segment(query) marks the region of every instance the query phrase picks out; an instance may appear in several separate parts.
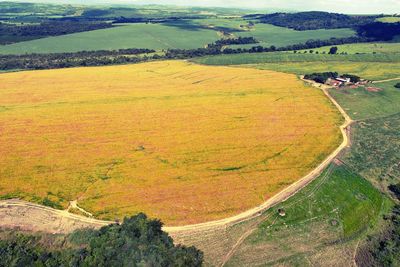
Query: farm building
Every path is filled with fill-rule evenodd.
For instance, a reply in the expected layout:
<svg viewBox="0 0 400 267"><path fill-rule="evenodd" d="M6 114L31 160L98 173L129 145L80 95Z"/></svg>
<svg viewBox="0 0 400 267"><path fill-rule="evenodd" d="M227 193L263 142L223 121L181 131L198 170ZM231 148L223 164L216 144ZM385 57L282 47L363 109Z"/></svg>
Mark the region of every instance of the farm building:
<svg viewBox="0 0 400 267"><path fill-rule="evenodd" d="M331 86L339 87L343 85L343 82L339 81L335 79L328 79L326 83L327 84Z"/></svg>
<svg viewBox="0 0 400 267"><path fill-rule="evenodd" d="M351 79L349 78L343 78L339 77L334 80L344 83L350 83L351 81Z"/></svg>

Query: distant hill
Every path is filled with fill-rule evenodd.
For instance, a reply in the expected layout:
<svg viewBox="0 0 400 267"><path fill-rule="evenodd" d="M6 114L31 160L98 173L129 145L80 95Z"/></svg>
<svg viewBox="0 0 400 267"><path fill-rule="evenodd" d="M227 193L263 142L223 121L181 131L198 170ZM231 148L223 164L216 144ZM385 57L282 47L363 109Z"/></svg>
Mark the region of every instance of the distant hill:
<svg viewBox="0 0 400 267"><path fill-rule="evenodd" d="M374 22L378 16L354 16L342 14L325 12L315 11L309 11L311 12L287 13L277 13L262 15L258 14L245 16L244 18L251 19L256 19L260 22L293 29L302 31L303 30L330 29L343 28L351 28L369 23Z"/></svg>

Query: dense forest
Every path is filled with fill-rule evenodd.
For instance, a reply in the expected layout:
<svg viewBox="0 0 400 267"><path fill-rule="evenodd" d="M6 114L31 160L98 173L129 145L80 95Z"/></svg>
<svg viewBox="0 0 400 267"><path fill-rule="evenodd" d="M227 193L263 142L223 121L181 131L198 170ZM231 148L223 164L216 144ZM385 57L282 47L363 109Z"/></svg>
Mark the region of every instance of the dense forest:
<svg viewBox="0 0 400 267"><path fill-rule="evenodd" d="M365 25L362 25L357 28L357 32L359 36L361 36L369 38L373 38L377 40L385 41L389 41L392 40L395 36L400 35L400 22L394 23L373 22Z"/></svg>
<svg viewBox="0 0 400 267"><path fill-rule="evenodd" d="M322 12L316 11L312 11L310 12L288 13L276 13L264 15L256 15L244 16L244 18L249 19L256 19L263 23L272 24L272 25L290 28L301 31L308 30L324 29L347 28L351 28L373 22L378 16L353 16L335 13Z"/></svg>
<svg viewBox="0 0 400 267"><path fill-rule="evenodd" d="M139 214L131 218L126 218L121 225L115 224L103 227L98 230L78 230L66 237L61 248L55 248L49 249L43 245L44 241L37 236L15 235L10 238L0 241L0 266L46 266L50 267L67 266L183 266L201 266L203 259L203 253L194 247L175 246L171 237L161 230L162 224L159 220L150 220L143 214Z"/></svg>
<svg viewBox="0 0 400 267"><path fill-rule="evenodd" d="M20 25L0 23L0 45L8 44L23 41L47 37L51 36L55 36L73 33L80 32L88 31L113 27L110 23L99 22L79 21L59 21L56 20L52 21L41 22L40 24L25 25L19 26Z"/></svg>

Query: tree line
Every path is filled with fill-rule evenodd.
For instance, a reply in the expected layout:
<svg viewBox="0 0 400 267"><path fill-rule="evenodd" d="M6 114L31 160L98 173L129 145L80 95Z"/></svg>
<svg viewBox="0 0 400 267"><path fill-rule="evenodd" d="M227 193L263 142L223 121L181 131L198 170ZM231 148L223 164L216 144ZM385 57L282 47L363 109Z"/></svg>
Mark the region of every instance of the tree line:
<svg viewBox="0 0 400 267"><path fill-rule="evenodd" d="M50 267L67 266L148 266L192 266L194 267L201 266L203 261L203 253L194 247L189 247L178 245L174 245L173 240L168 234L162 231L162 223L158 220L150 220L142 213L133 217L125 219L122 224L114 224L105 226L98 230L90 230L88 229L78 230L67 236L62 247L51 247L51 249L43 246L40 238L31 236L17 235L5 240L0 241L0 266L46 266Z"/></svg>
<svg viewBox="0 0 400 267"><path fill-rule="evenodd" d="M255 53L309 49L330 45L337 45L341 44L367 41L371 39L363 37L350 37L348 38L332 38L328 40L310 40L305 43L276 48L275 46L266 47L260 46L255 46L251 48L239 48L225 47L225 41L218 41L203 48L191 49L169 49L160 54L148 54L156 51L148 49L125 49L113 51L88 51L72 53L38 54L8 55L0 55L0 70L35 69L49 69L88 66L96 66L111 65L143 62L151 60L176 59L186 59L203 56L227 54ZM239 42L232 39L227 42Z"/></svg>

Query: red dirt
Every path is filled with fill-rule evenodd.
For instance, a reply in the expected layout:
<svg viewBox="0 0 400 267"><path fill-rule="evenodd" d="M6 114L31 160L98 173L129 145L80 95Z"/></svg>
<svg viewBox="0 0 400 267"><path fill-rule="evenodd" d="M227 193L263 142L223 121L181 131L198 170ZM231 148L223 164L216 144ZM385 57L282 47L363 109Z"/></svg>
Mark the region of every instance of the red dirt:
<svg viewBox="0 0 400 267"><path fill-rule="evenodd" d="M379 92L383 90L383 89L375 87L366 87L365 89L370 92Z"/></svg>

